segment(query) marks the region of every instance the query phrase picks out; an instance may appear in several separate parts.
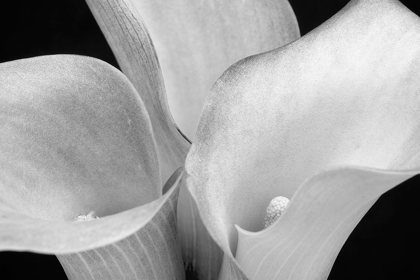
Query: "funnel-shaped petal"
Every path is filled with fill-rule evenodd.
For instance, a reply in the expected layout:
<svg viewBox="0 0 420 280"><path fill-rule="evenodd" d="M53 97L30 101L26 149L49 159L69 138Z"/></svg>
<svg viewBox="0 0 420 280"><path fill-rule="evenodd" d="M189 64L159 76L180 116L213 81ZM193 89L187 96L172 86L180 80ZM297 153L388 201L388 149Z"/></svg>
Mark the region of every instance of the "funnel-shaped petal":
<svg viewBox="0 0 420 280"><path fill-rule="evenodd" d="M385 192L420 172L420 170L405 172L395 172L353 168L347 167L318 174L302 184L293 197L291 205L278 221L267 229L257 233L249 232L238 228L239 236L236 259L240 266L251 279L327 279L336 257L347 238L361 219L380 196Z"/></svg>
<svg viewBox="0 0 420 280"><path fill-rule="evenodd" d="M69 279L82 279L86 277L96 279L177 279L181 280L185 278L181 253L177 236L176 221L176 207L180 183L182 179L182 169L178 169L168 181L165 187L170 188L164 196L148 205L138 207L115 215L112 227L119 226L126 229L126 233L120 237L126 236L129 231L138 228L134 233L117 242L91 250L68 254L57 255ZM112 226L100 220L80 223L91 223L92 227L89 232L108 229ZM145 212L144 217L139 218L134 215ZM113 235L108 230L108 239Z"/></svg>
<svg viewBox="0 0 420 280"><path fill-rule="evenodd" d="M149 254L151 258L160 257L160 265L167 266L176 263L171 271L176 275L183 272L175 227L176 201L180 183L180 170L168 183L176 186L165 186L166 194L162 196L157 150L149 117L142 101L129 80L119 71L106 63L88 57L58 55L27 59L1 64L0 99L0 125L3 132L0 138L1 167L0 198L0 250L25 250L58 254L80 252L109 245L117 251L124 247L114 243L133 234L137 235L139 242L158 244L155 249L162 250L167 253ZM86 214L93 210L101 219L83 222L74 220L79 214ZM137 256L132 256L139 263L145 263ZM164 247L163 240L168 242Z"/></svg>
<svg viewBox="0 0 420 280"><path fill-rule="evenodd" d="M248 231L262 230L265 209L272 198L282 195L291 198L306 179L321 171L339 165L363 166L377 169L404 170L418 169L420 165L419 129L420 121L420 82L418 71L420 64L420 19L397 1L366 1L352 1L340 12L320 27L295 42L277 50L245 59L234 65L217 81L207 100L194 143L187 158L186 166L188 187L197 203L201 216L211 235L223 249L226 256L235 256L237 244L237 234L235 224Z"/></svg>
<svg viewBox="0 0 420 280"><path fill-rule="evenodd" d="M250 0L246 1L238 0L183 0L179 1L151 0L132 0L134 5L142 16L149 30L161 64L171 112L182 132L192 139L195 133L201 112L206 96L216 79L232 64L245 57L277 48L299 38L299 30L295 16L287 0Z"/></svg>

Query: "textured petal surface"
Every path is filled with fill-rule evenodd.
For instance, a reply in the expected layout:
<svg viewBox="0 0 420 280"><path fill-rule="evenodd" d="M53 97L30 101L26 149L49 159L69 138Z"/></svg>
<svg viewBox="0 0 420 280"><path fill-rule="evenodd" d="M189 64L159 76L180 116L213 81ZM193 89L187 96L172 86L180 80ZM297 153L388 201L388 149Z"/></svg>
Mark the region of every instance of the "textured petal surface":
<svg viewBox="0 0 420 280"><path fill-rule="evenodd" d="M165 196L162 192L156 148L149 118L142 102L128 79L112 66L92 58L60 55L34 58L2 64L0 68L3 80L0 84L1 118L2 135L0 144L2 159L0 194L0 250L25 250L58 254L80 252L114 243L135 233L143 243L152 242L144 236L154 232L157 238L165 239L167 243L158 242L157 248L167 253L151 254L150 258L173 256L158 261L164 266L173 266L172 273L184 275L175 227L176 203L182 172L178 170L164 188ZM86 214L93 209L101 218L84 222L73 221L79 213ZM118 243L111 248L123 248Z"/></svg>
<svg viewBox="0 0 420 280"><path fill-rule="evenodd" d="M86 214L93 210L100 217L117 213L153 201L161 196L162 191L156 147L151 128L150 120L143 104L129 80L119 71L106 63L88 57L59 55L33 58L1 64L0 69L2 79L0 83L0 125L3 132L0 137L1 167L0 200L2 204L33 217L48 220L72 220L80 214Z"/></svg>
<svg viewBox="0 0 420 280"><path fill-rule="evenodd" d="M357 224L379 197L385 192L420 172L420 170L409 172L391 172L347 167L321 173L304 182L296 192L291 201L293 201L279 220L267 229L257 233L249 232L238 228L239 236L236 259L247 275L252 279L327 279L338 252Z"/></svg>
<svg viewBox="0 0 420 280"><path fill-rule="evenodd" d="M161 171L162 181L166 180L171 173L177 168L184 165L184 159L191 144L179 133L171 117L168 107L160 68L153 45L146 28L140 15L132 5L130 1L122 0L94 1L87 1L107 40L114 52L121 68L135 86L144 101L151 118L153 129L157 142ZM221 251L208 234L200 219L194 202L185 188L181 188L178 206L178 225L179 237L186 269L189 277L200 277L208 279L215 279L218 274L221 262Z"/></svg>
<svg viewBox="0 0 420 280"><path fill-rule="evenodd" d="M340 12L321 26L295 42L277 50L243 60L231 67L214 85L204 108L196 139L186 160L187 184L199 208L201 216L211 235L223 249L226 255L235 256L238 239L235 224L248 231L258 231L262 229L265 210L270 200L279 195L291 198L303 181L322 170L345 164L381 169L402 170L417 169L420 165L419 141L420 135L420 98L418 94L420 87L418 72L420 65L420 19L397 1L373 1L352 1Z"/></svg>
<svg viewBox="0 0 420 280"><path fill-rule="evenodd" d="M263 1L255 0L232 0L228 1L220 0L131 0L142 16L149 30L161 64L171 112L178 126L189 138L193 139L206 96L216 79L232 64L245 57L277 48L297 39L300 34L295 16L287 0L267 0Z"/></svg>
<svg viewBox="0 0 420 280"><path fill-rule="evenodd" d="M112 215L107 216L87 222L63 221L49 221L28 216L20 212L1 204L0 209L2 217L0 224L1 229L0 234L0 249L20 251L26 250L44 253L52 253L56 254L75 253L108 245L131 235L149 223L149 222L161 209L169 198L177 195L180 179L178 179L182 170L174 173L174 179L169 182L175 186L171 189L163 196L153 202Z"/></svg>
<svg viewBox="0 0 420 280"><path fill-rule="evenodd" d="M185 279L184 270L181 253L177 237L176 220L176 208L180 182L182 178L182 170L180 167L166 184L169 190L160 200L158 212L145 224L139 228L139 230L117 242L91 250L70 254L57 255L69 279L154 279L158 280L163 279ZM143 222L136 219L124 219L124 222L132 225L132 227L137 227ZM128 210L128 212L138 212L142 206L137 209ZM128 213L120 213L115 216L122 216L126 217ZM85 224L91 222L80 222ZM133 218L133 214L129 215Z"/></svg>
<svg viewBox="0 0 420 280"><path fill-rule="evenodd" d="M180 202L178 206L178 211L183 211L178 214L178 221L180 236L180 240L185 267L187 279L217 279L220 271L223 254L219 247L210 236L198 212L197 205L186 187L184 179L181 189L181 193L185 195L185 200Z"/></svg>
<svg viewBox="0 0 420 280"><path fill-rule="evenodd" d="M161 168L162 182L166 182L170 175L179 167L183 166L185 157L190 145L186 139L179 133L172 119L167 103L164 85L159 63L155 51L154 47L142 18L133 6L129 0L108 0L104 1L94 0L86 0L93 14L113 51L122 70L132 83L141 97L149 114L158 147L159 159Z"/></svg>
<svg viewBox="0 0 420 280"><path fill-rule="evenodd" d="M245 275L245 272L241 269L240 265L233 256L229 254L225 254L223 260L220 273L219 276L219 280L225 280L229 279L234 280L246 280L250 279Z"/></svg>

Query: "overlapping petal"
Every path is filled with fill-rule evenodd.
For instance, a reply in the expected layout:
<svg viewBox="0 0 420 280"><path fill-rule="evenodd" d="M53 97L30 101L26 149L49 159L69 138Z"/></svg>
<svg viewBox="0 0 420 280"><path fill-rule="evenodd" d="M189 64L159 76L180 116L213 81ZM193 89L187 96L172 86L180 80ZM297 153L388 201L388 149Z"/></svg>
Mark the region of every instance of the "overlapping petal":
<svg viewBox="0 0 420 280"><path fill-rule="evenodd" d="M171 108L171 113L182 111L187 121L194 126L204 99L204 95L218 76L232 63L241 58L252 53L257 53L277 47L297 38L298 30L295 18L287 1L271 1L262 5L257 0L245 4L240 1L233 1L218 3L187 1L170 2L166 1L129 1L125 0L95 1L87 1L117 59L122 70L132 82L144 100L150 115L157 142L163 182L178 167L183 165L185 157L190 145L179 133L169 111L166 99L165 88L172 94L170 98L182 101L184 107ZM201 221L193 201L186 189L181 188L178 207L178 218L181 243L187 272L194 277L216 278L220 269L221 257L220 250L208 234ZM164 70L165 86L164 86L158 60L153 46L157 45L157 54ZM151 30L152 44L147 28ZM146 28L142 18L148 23ZM213 4L218 5L209 10ZM242 13L236 12L239 7Z"/></svg>
<svg viewBox="0 0 420 280"><path fill-rule="evenodd" d="M222 0L179 0L173 1L157 0L131 0L142 16L149 30L161 64L171 112L178 126L187 137L193 139L204 102L207 94L216 79L232 64L245 57L274 49L284 45L299 38L299 31L296 19L288 1L284 0L247 1L237 0L226 1Z"/></svg>
<svg viewBox="0 0 420 280"><path fill-rule="evenodd" d="M184 164L184 160L190 145L177 129L173 121L168 107L159 63L147 30L140 15L132 5L131 1L121 0L111 1L87 1L92 11L116 56L121 68L137 89L145 103L151 117L151 122L157 142L162 179L166 180L173 171ZM206 275L211 278L217 276L221 264L220 250L210 237L200 221L193 202L185 188L181 187L178 206L178 229L183 232L179 234L186 270L193 275ZM197 242L198 238L205 242Z"/></svg>
<svg viewBox="0 0 420 280"><path fill-rule="evenodd" d="M85 57L59 55L34 58L1 64L1 123L3 132L1 137L2 167L2 202L29 215L48 220L72 220L79 214L84 214L93 210L100 216L110 215L139 205L148 203L160 197L162 191L156 147L147 111L130 83L119 71L103 62Z"/></svg>
<svg viewBox="0 0 420 280"><path fill-rule="evenodd" d="M181 171L174 173L175 179L170 180L163 197L158 155L149 116L141 99L128 79L119 71L106 63L87 57L59 55L33 58L1 64L0 69L2 79L0 83L1 115L0 124L3 132L0 138L1 160L0 211L0 249L5 250L29 250L39 252L60 254L84 251L109 245L119 248L118 241L135 234L139 244L158 243L159 238L168 242L156 250L161 253L152 254L147 246L144 252L149 252L151 259L168 255L179 255L178 259L169 257L158 261L165 267L174 263L172 272L178 271L184 274L177 237L175 214ZM74 222L75 217L94 211L101 219L87 222ZM126 262L135 261L141 264L146 263L134 256ZM145 269L157 260L149 260ZM102 255L103 260L114 257ZM69 273L69 277L78 273ZM162 233L152 235L156 231Z"/></svg>
<svg viewBox="0 0 420 280"><path fill-rule="evenodd" d="M177 236L176 211L179 188L182 178L182 167L171 176L165 186L169 190L165 195L148 205L138 207L119 214L113 218L118 221L112 224L115 229L116 227L136 229L132 234L116 242L110 242L103 246L89 250L79 250L71 254L61 254L57 255L69 279L81 279L85 278L102 279L185 279L185 275L182 257ZM110 226L96 226L100 231L108 234L108 240L112 235L109 231ZM132 215L146 210L150 208L149 213L140 219ZM101 223L101 221L92 221L87 224ZM91 229L90 234L96 231Z"/></svg>
<svg viewBox="0 0 420 280"><path fill-rule="evenodd" d="M238 249L236 253L236 259L250 279L327 279L336 257L347 238L365 214L382 194L420 172L420 169L411 171L401 172L374 170L366 168L344 167L322 172L303 183L292 198L293 202L287 210L278 221L266 230L256 233L243 230L238 227Z"/></svg>
<svg viewBox="0 0 420 280"><path fill-rule="evenodd" d="M258 231L262 229L265 208L271 199L280 195L291 198L299 197L305 188L304 181L317 173L343 164L378 169L402 171L415 170L401 180L407 179L420 169L419 146L420 104L418 71L420 64L420 19L397 1L351 1L341 12L315 30L295 42L277 50L248 58L232 66L215 84L207 100L196 137L186 161L188 187L197 203L201 216L211 235L222 248L229 260L225 260L222 274L233 278L240 269L233 255L248 249L237 248L237 233L234 224L248 231ZM313 256L315 265L309 274L299 274L301 267L293 270L294 264L303 265L287 247L281 257L265 257L260 267L288 267L269 275L276 278L309 279L325 276L336 255L332 255L320 262L315 253L307 257ZM364 170L347 183L342 184L343 189L350 185L356 187L361 199L374 188L368 188L371 178L377 177L392 184L385 184L366 202L361 203L356 216L345 214L340 218L348 218L351 226L355 226L356 222L382 193L401 182L386 172L369 172L369 179L358 181ZM301 217L292 216L297 222L287 220L293 215L287 211L274 228L281 236L273 241L286 244L295 237L295 248L301 252L312 249L309 236L301 239L291 234L288 239L282 234L308 230L308 235L328 237L315 230L298 226ZM338 232L330 238L342 241L331 241L337 254L353 227L343 230L338 227ZM310 207L312 202L309 196L295 202L292 198L290 209ZM248 277L262 277L266 271L250 265L245 271ZM325 194L325 202L356 206L345 202L347 197L338 196L337 200ZM325 174L327 182L335 176L333 172ZM320 191L318 200L324 198ZM291 265L286 262L291 260L296 261Z"/></svg>
<svg viewBox="0 0 420 280"><path fill-rule="evenodd" d="M345 240L362 216L382 193L419 172L418 142L419 106L417 74L420 58L420 24L418 18L396 1L388 0L353 1L332 19L305 37L283 48L246 59L234 65L218 80L208 100L197 136L187 162L188 186L183 185L179 169L162 189L162 185L183 162L189 146L188 141L179 133L168 109L162 76L154 47L140 16L142 12L151 29L162 64L166 85L173 97L175 117L180 123L191 122L200 110L207 88L226 66L244 56L273 48L295 39L298 34L294 15L286 1L269 1L260 6L258 1L183 1L177 6L163 1L123 0L89 1L89 4L129 81L118 71L93 59L68 56L45 57L8 63L1 66L2 125L6 135L1 137L3 182L0 186L0 209L1 219L0 248L66 254L59 257L70 278L98 278L145 277L155 279L184 278L176 233L175 219L177 192L181 189L178 219L185 265L194 277L217 278L222 254L212 237L225 252L220 279L272 278L307 279L327 277L335 257ZM261 230L265 207L270 199L279 195L287 196L293 200L283 217L270 228L258 233L250 232ZM85 214L92 210L103 218L85 223L69 221L79 214ZM187 113L184 104L193 101L194 109ZM354 166L330 170L334 166L343 164ZM185 126L188 132L195 130L194 125Z"/></svg>
<svg viewBox="0 0 420 280"><path fill-rule="evenodd" d="M137 90L141 97L149 114L157 144L162 177L163 183L167 180L177 167L182 166L187 152L189 148L189 144L176 129L167 104L164 85L159 63L152 41L140 15L133 6L131 2L127 0L112 0L102 1L88 0L87 2L116 57L120 67L124 73L129 79Z"/></svg>

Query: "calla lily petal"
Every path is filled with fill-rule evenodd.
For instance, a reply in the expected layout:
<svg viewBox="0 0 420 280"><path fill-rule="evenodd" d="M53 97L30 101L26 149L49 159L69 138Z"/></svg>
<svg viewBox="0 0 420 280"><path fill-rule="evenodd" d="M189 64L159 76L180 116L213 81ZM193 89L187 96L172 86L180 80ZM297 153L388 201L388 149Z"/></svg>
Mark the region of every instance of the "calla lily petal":
<svg viewBox="0 0 420 280"><path fill-rule="evenodd" d="M131 1L123 0L101 1L89 0L87 2L113 51L122 70L134 84L148 108L157 142L163 181L178 167L183 164L189 145L177 130L168 109L160 67L152 44L140 13L144 16L153 31L153 41L160 47L159 58L163 60L163 66L170 68L167 86L171 91L176 79L176 99L186 102L181 93L185 91L189 109L182 108L182 113L191 109L192 114L183 119L196 126L194 119L198 117L205 95L213 82L228 65L249 54L257 53L277 47L298 38L299 34L295 17L287 1L272 1L263 5L256 1L245 3L238 1L217 3L228 7L208 10L208 2L187 1L173 5L167 2ZM217 277L221 260L220 250L206 232L190 196L182 187L178 209L180 238L187 270L209 278ZM227 29L225 21L230 18L232 26ZM194 104L195 97L199 91L199 102ZM157 16L157 12L164 13L165 17ZM187 13L194 18L184 17L183 13ZM168 62L168 56L176 59ZM219 38L225 38L222 45ZM163 21L161 26L156 20ZM200 22L200 26L196 25L195 21ZM215 24L206 25L207 21ZM179 23L175 25L172 19ZM240 6L241 13L237 12ZM193 76L198 78L193 81ZM211 46L211 50L206 49Z"/></svg>
<svg viewBox="0 0 420 280"><path fill-rule="evenodd" d="M132 228L139 227L137 231L121 240L92 250L79 252L73 254L57 255L69 279L81 279L86 277L96 279L185 279L183 262L177 237L176 218L176 212L177 198L182 177L182 167L173 174L165 186L170 189L165 195L150 204L132 209L114 216L115 223L111 222L113 227L127 228L127 224ZM149 210L149 220L136 218L137 213ZM96 226L101 230L105 230L109 237L113 235L109 233L110 225ZM108 218L105 218L93 221L80 223L96 224ZM150 209L154 209L154 214ZM143 225L146 220L147 224Z"/></svg>
<svg viewBox="0 0 420 280"><path fill-rule="evenodd" d="M116 242L137 232L139 243L165 244L162 239L166 240L166 245L157 246L162 252L149 253L149 258L166 258L149 261L148 265L157 262L164 266L173 266L172 273L184 275L175 228L176 201L180 183L181 171L174 173L175 178L168 182L175 187L165 186L163 197L159 169L157 149L149 117L142 101L129 80L115 68L101 61L87 57L59 55L27 59L1 64L0 98L2 135L0 139L2 181L0 185L0 249L24 250L60 254L84 251L109 245L113 248L123 248ZM101 219L85 222L72 221L80 214L86 214L93 210ZM63 263L71 263L74 257L67 258L62 256ZM150 241L150 232L158 232L163 234L153 234L156 241ZM79 272L66 269L70 278ZM92 256L88 251L81 255Z"/></svg>
<svg viewBox="0 0 420 280"><path fill-rule="evenodd" d="M31 217L2 204L0 209L2 216L0 223L2 230L0 233L0 248L3 250L29 250L44 253L49 253L60 254L84 251L114 243L134 233L148 224L150 220L155 219L156 214L162 215L161 209L165 203L169 205L173 202L167 203L168 199L176 199L180 183L176 182L175 186L163 196L153 202L112 215L99 218L88 222L62 221L52 221ZM175 173L179 177L179 172Z"/></svg>
<svg viewBox="0 0 420 280"><path fill-rule="evenodd" d="M2 79L0 86L2 135L0 141L2 173L1 198L2 203L27 215L47 220L72 220L80 214L86 214L94 210L99 217L107 216L154 201L161 196L162 191L156 147L147 111L132 85L119 70L101 61L87 57L58 55L19 60L1 64L0 68Z"/></svg>
<svg viewBox="0 0 420 280"><path fill-rule="evenodd" d="M263 1L255 0L248 1L236 0L225 1L215 0L206 0L202 1L190 0L173 1L133 0L133 4L141 14L149 30L161 64L171 112L181 130L188 138L193 139L206 96L211 87L218 77L232 64L245 57L277 48L299 38L299 28L291 6L287 0L268 0Z"/></svg>
<svg viewBox="0 0 420 280"><path fill-rule="evenodd" d="M365 168L344 167L319 173L303 183L296 192L287 210L274 224L267 229L256 233L247 231L237 227L239 235L236 259L240 266L251 279L327 279L338 252L350 234L364 215L382 194L420 172L420 170L405 172L398 172L374 170ZM230 276L224 279L232 279Z"/></svg>
<svg viewBox="0 0 420 280"><path fill-rule="evenodd" d="M262 5L257 1L244 2L236 1L217 3L190 1L174 4L164 2L115 0L103 2L103 1L88 0L87 2L113 51L122 70L134 84L148 108L157 142L163 181L178 167L182 164L190 145L177 130L168 108L162 77L154 48L142 19L142 15L151 29L153 41L158 47L158 54L166 73L165 78L166 85L173 94L169 97L188 104L188 110L179 107L179 101L172 111L177 118L179 110L186 114L181 123L187 121L193 125L186 129L194 129L205 95L213 82L230 64L247 55L262 52L285 44L300 37L295 17L287 1L271 1ZM221 251L208 234L201 221L193 201L186 189L181 188L178 207L180 237L186 269L196 276L211 278L217 277L221 261ZM212 4L226 6L226 8L208 9ZM156 13L165 13L163 17Z"/></svg>
<svg viewBox="0 0 420 280"><path fill-rule="evenodd" d="M197 206L194 200L185 185L185 179L181 188L178 209L178 228L179 236L183 257L187 279L218 279L219 274L223 257L222 251L209 234L199 214Z"/></svg>
<svg viewBox="0 0 420 280"><path fill-rule="evenodd" d="M107 1L91 0L86 0L92 12L114 53L122 71L129 79L137 90L143 100L149 114L158 148L160 168L161 166L162 182L165 182L177 168L183 166L184 161L190 145L188 141L179 133L173 121L167 104L164 84L159 64L155 50L146 27L140 15L129 0L111 0Z"/></svg>
<svg viewBox="0 0 420 280"><path fill-rule="evenodd" d="M372 1L352 1L339 13L315 30L295 42L277 50L242 60L227 70L213 87L203 111L195 141L186 160L187 184L199 208L200 215L210 234L221 247L227 257L235 256L237 245L237 234L234 224L248 231L258 231L262 229L265 210L270 200L279 195L291 198L304 180L323 170L339 165L351 165L388 170L411 170L420 168L419 133L420 117L418 92L420 87L417 71L420 65L420 19L397 1Z"/></svg>
<svg viewBox="0 0 420 280"><path fill-rule="evenodd" d="M159 63L151 40L146 27L140 15L130 1L124 0L98 1L87 0L88 4L100 27L113 51L122 70L132 82L142 97L150 114L153 129L157 141L162 180L165 181L174 170L184 164L184 159L191 144L179 133L173 120L167 104L164 86ZM178 226L180 242L186 269L191 274L207 275L210 279L216 277L219 271L221 262L221 255L220 250L208 234L199 218L197 211L189 194L185 188L181 188L178 206ZM199 239L203 239L207 242L195 242Z"/></svg>

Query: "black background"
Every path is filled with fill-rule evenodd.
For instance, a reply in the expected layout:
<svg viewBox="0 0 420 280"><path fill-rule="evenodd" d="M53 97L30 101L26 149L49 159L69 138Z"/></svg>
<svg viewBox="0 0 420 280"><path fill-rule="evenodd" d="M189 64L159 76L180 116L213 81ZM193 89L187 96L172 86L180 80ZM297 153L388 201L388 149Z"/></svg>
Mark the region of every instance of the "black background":
<svg viewBox="0 0 420 280"><path fill-rule="evenodd" d="M414 279L420 276L419 252L420 248L420 230L419 175L383 195L358 225L340 252L328 280L345 279ZM0 4L0 62L48 54L79 54L91 56L104 60L117 67L118 66L113 55L83 0L47 0L43 1L10 1ZM3 252L0 255L0 279L67 279L56 257L31 253ZM350 1L334 0L290 0L297 17L302 35L312 30L345 6ZM417 0L401 1L414 12L420 16Z"/></svg>

